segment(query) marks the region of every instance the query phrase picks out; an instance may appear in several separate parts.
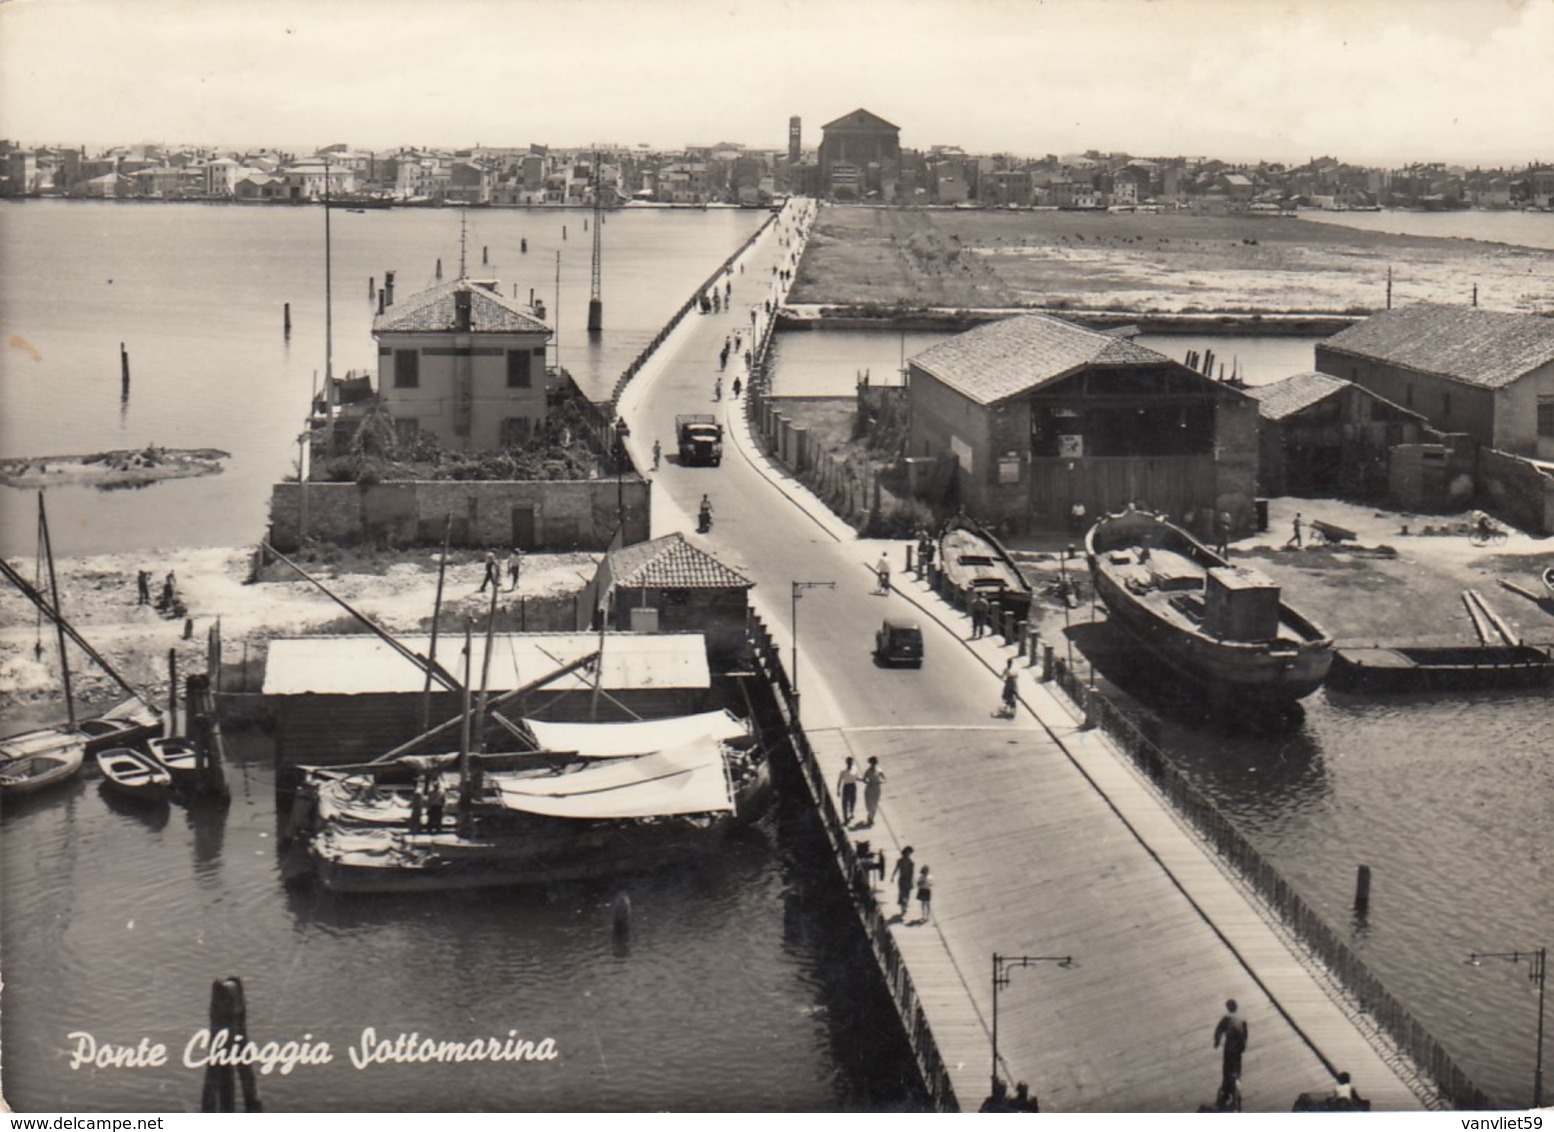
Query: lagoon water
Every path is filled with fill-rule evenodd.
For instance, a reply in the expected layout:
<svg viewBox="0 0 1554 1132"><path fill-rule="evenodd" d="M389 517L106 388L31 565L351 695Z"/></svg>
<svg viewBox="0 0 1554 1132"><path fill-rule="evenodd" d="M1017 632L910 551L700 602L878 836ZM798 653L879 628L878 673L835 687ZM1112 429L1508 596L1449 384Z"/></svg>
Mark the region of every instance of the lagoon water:
<svg viewBox="0 0 1554 1132"><path fill-rule="evenodd" d="M103 1110L197 1106L200 1076L190 1070L70 1070L68 1033L83 1029L108 1042L164 1041L175 1059L204 1020L211 979L242 975L255 1038L329 1040L337 1064L260 1080L272 1108L824 1108L911 1102L903 1056L842 929L802 814L782 810L707 869L632 883L637 930L626 952L609 938L609 891L571 888L525 895L334 901L280 886L267 745L238 736L232 779L238 797L225 819L123 812L85 781L32 806L9 806L0 828L0 945L6 983L0 1021L7 1101L19 1108ZM41 455L155 443L231 449L227 474L126 493L60 491L49 498L56 545L64 553L176 544L243 544L262 533L268 484L288 471L314 371L323 369L321 210L33 202L0 205L0 308L7 340L21 336L43 359L10 347L0 363L0 453ZM1554 704L1547 695L1486 696L1463 701L1362 701L1318 693L1301 726L1280 735L1226 735L1177 721L1166 736L1192 776L1488 1092L1509 1104L1529 1100L1537 999L1523 967L1467 967L1466 953L1554 946ZM657 327L762 218L738 211L613 213L606 228L606 338L594 349L580 333L589 287L584 212L469 212L472 264L489 245L491 273L552 299L556 247L563 248L562 361L606 388ZM396 267L401 296L457 268L457 212L335 214L335 372L373 363L366 278ZM777 345L778 393L847 396L863 368L879 383L939 336L806 332L784 335ZM455 1040L490 1035L557 1039L559 1061L457 1072L433 1066L350 1069L345 1052L366 1026ZM1309 341L1145 339L1172 357L1209 346L1259 384L1310 367ZM32 496L0 488L0 554L31 557ZM1358 863L1376 871L1370 918L1354 924L1347 909ZM120 406L117 348L125 339L135 372L129 404ZM289 346L281 337L281 303L291 301L295 328Z"/></svg>
<svg viewBox="0 0 1554 1132"><path fill-rule="evenodd" d="M49 501L55 549L68 554L187 545L251 545L265 534L269 486L294 471L298 437L325 360L324 209L145 203L28 201L0 203L0 317L7 348L0 352L0 456L47 456L146 446L215 447L233 454L223 475L110 493L84 488L59 490ZM591 216L584 210L410 209L356 213L332 210L334 373L376 367L368 278L382 286L385 270L395 270L398 300L435 283L439 258L445 280L458 275L462 216L470 276L500 279L505 293L542 298L559 336L561 362L592 395L607 396L615 380L675 310L767 216L750 210L629 209L606 214L603 255L604 334L594 343L585 331L590 284ZM36 511L28 493L0 487L0 554L31 555ZM121 401L119 343L131 359L130 396ZM735 278L734 299L748 286L753 302L758 283ZM290 302L293 333L283 337L283 305ZM560 303L556 303L557 253L561 254Z"/></svg>

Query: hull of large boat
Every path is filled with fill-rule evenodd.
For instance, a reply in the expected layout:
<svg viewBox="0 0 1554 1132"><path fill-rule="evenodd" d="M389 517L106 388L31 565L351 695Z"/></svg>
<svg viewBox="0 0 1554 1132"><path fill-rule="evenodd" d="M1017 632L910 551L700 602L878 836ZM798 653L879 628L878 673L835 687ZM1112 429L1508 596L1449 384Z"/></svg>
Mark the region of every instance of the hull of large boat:
<svg viewBox="0 0 1554 1132"><path fill-rule="evenodd" d="M492 887L514 887L601 880L644 873L686 861L710 849L732 825L731 817L725 814L698 827L682 824L623 828L608 822L591 829L508 831L464 840L450 834L426 835L387 834L382 852L341 851L326 837L315 840L311 853L316 878L326 890L343 893L385 893L442 891Z"/></svg>
<svg viewBox="0 0 1554 1132"><path fill-rule="evenodd" d="M1266 641L1226 640L1186 625L1161 604L1130 590L1125 574L1111 562L1112 552L1141 545L1174 552L1206 569L1229 564L1179 528L1142 512L1100 519L1086 538L1094 587L1115 622L1150 653L1169 674L1184 677L1214 697L1231 703L1286 704L1311 694L1324 684L1333 660L1333 642L1320 628L1284 603L1280 605L1280 636Z"/></svg>

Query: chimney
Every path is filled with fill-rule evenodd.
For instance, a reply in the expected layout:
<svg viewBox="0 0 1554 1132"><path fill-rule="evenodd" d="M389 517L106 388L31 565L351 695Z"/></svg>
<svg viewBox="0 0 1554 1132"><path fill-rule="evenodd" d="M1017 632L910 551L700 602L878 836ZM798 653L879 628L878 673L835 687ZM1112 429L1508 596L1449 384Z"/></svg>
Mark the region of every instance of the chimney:
<svg viewBox="0 0 1554 1132"><path fill-rule="evenodd" d="M377 312L379 315L383 314L386 308L385 297L385 290L381 288L377 290L378 308Z"/></svg>
<svg viewBox="0 0 1554 1132"><path fill-rule="evenodd" d="M532 308L537 318L544 321L546 317L546 309L543 300L536 299L533 303Z"/></svg>
<svg viewBox="0 0 1554 1132"><path fill-rule="evenodd" d="M386 306L392 306L394 302L394 291L395 273L392 271L386 271L385 278Z"/></svg>
<svg viewBox="0 0 1554 1132"><path fill-rule="evenodd" d="M472 329L471 322L471 309L472 293L467 289L460 289L454 293L455 303L455 330L459 332L468 332Z"/></svg>

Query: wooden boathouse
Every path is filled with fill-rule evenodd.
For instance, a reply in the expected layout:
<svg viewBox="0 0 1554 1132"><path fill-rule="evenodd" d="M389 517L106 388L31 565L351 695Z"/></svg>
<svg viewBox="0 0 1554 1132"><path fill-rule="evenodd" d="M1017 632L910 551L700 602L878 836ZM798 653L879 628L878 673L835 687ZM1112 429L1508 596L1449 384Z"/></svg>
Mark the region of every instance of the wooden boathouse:
<svg viewBox="0 0 1554 1132"><path fill-rule="evenodd" d="M326 765L368 761L423 731L424 670L374 635L281 638L271 642L262 692L275 717L277 766ZM489 689L493 696L510 691L603 648L597 689L593 671L584 670L566 675L532 693L509 714L556 721L607 722L686 715L707 709L711 684L705 637L700 633L581 633L497 634L493 639ZM425 718L435 725L460 714L460 695L434 684ZM461 641L440 640L437 661L460 680L464 670ZM471 661L471 686L478 692L485 655L484 639L475 639ZM430 638L409 636L400 643L421 656L429 655Z"/></svg>

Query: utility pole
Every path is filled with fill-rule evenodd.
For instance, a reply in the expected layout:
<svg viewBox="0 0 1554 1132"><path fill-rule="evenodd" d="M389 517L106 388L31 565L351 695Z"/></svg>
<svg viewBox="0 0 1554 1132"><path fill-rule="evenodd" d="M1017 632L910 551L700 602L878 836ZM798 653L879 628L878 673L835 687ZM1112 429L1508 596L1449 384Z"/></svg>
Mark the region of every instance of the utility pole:
<svg viewBox="0 0 1554 1132"><path fill-rule="evenodd" d="M602 264L602 181L599 152L594 153L593 172L593 230L590 297L587 326L590 336L598 335L602 329L602 293L601 286Z"/></svg>

